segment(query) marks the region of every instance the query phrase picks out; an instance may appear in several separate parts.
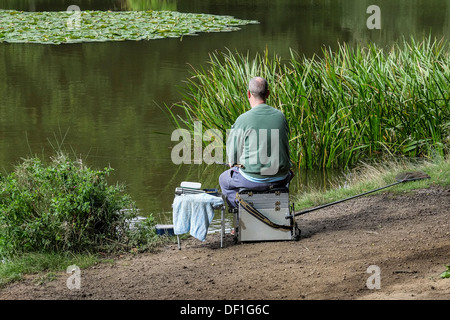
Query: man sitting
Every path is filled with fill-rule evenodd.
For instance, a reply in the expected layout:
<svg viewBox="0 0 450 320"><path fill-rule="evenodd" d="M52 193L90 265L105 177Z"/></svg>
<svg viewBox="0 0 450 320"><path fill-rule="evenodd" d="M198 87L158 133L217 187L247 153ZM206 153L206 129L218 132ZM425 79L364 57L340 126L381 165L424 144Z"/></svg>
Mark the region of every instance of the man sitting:
<svg viewBox="0 0 450 320"><path fill-rule="evenodd" d="M289 154L289 129L284 113L266 104L266 100L269 95L268 83L264 78L256 77L249 82L247 94L251 109L238 117L231 128L227 140L226 153L230 169L222 173L219 178L219 183L223 194L230 208L237 208L236 194L242 187L256 191L263 191L272 188L285 187L293 177L290 171L291 165Z"/></svg>

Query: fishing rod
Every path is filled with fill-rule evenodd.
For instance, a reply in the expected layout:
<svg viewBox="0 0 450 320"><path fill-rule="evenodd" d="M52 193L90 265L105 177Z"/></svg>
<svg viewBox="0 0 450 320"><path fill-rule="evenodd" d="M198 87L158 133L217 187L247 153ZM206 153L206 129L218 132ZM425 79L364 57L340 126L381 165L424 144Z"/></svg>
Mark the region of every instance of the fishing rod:
<svg viewBox="0 0 450 320"><path fill-rule="evenodd" d="M291 215L286 216L286 219L288 219L301 215L314 211L321 209L337 204L356 198L378 191L400 184L408 182L421 180L430 178L430 176L423 172L419 171L417 172L410 172L402 173L396 176L396 182L376 189L369 191L344 199L312 208L306 210L295 212Z"/></svg>

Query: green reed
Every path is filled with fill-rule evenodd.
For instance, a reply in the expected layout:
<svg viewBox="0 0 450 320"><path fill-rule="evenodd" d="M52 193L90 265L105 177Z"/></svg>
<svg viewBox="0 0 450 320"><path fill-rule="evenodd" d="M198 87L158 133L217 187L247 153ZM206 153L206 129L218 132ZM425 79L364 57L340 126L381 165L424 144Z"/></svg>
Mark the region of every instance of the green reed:
<svg viewBox="0 0 450 320"><path fill-rule="evenodd" d="M249 109L246 93L248 81L255 76L263 76L269 81L271 92L268 103L284 112L289 122L292 159L298 167L318 168L347 167L353 165L360 160L387 155L414 157L429 157L436 152L442 155L449 153L450 127L450 51L447 41L428 38L419 42L412 40L399 42L387 50L372 44L362 47L351 48L343 43L335 52L324 48L321 55L310 58L302 57L293 52L287 62L276 55L271 56L266 52L251 57L240 53L218 52L210 54L208 68L193 69L192 76L187 81L182 102L176 103L169 109L178 126L193 127L193 121L201 121L204 129L211 128L228 129L239 115Z"/></svg>

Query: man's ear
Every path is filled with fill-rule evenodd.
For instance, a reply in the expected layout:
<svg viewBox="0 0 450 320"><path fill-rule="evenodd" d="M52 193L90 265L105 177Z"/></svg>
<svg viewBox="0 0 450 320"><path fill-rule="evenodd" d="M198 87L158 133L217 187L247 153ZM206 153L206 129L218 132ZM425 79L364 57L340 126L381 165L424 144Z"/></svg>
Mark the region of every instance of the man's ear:
<svg viewBox="0 0 450 320"><path fill-rule="evenodd" d="M247 92L248 99L252 98L251 97L251 94L249 90Z"/></svg>
<svg viewBox="0 0 450 320"><path fill-rule="evenodd" d="M265 98L269 98L268 97L270 94L270 90L267 90Z"/></svg>

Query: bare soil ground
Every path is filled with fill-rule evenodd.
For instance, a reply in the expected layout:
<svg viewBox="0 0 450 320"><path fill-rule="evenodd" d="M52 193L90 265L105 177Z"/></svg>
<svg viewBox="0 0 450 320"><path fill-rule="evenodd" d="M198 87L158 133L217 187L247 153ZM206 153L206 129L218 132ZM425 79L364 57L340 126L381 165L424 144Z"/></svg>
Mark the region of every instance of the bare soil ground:
<svg viewBox="0 0 450 320"><path fill-rule="evenodd" d="M450 279L443 279L439 276L450 262L450 189L430 188L403 194L385 193L346 202L296 218L303 234L299 241L266 242L234 244L232 235L227 234L224 248L220 248L220 234L209 235L204 243L192 238L182 240L182 249L178 251L177 244L161 247L158 252L123 256L110 264L102 263L81 271L81 289L69 290L66 284L69 274L62 272L52 281L37 285L35 279L40 275L31 275L0 290L0 300L29 300L33 299L58 300L188 300L196 299L217 300L255 299L260 300L330 300L388 299L405 300L450 300ZM367 272L370 265L378 265L380 273L380 289L368 289L367 280L375 274Z"/></svg>

